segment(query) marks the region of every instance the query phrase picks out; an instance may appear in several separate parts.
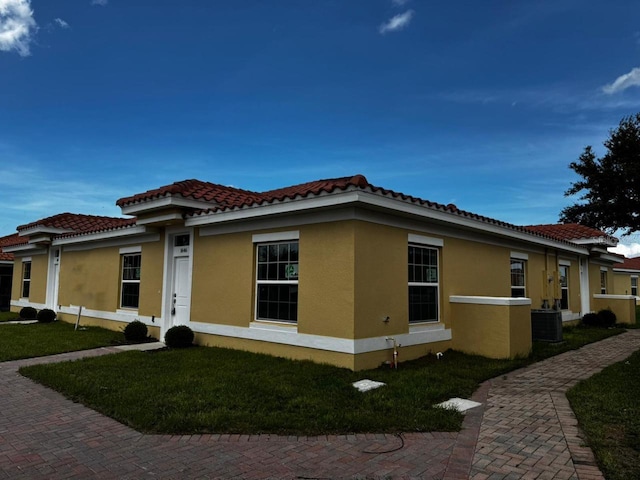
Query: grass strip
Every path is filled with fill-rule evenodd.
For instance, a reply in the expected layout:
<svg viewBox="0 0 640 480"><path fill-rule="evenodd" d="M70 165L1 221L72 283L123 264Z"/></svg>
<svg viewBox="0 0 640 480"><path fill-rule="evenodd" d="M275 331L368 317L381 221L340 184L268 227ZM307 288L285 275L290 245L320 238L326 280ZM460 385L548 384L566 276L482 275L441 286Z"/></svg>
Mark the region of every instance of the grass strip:
<svg viewBox="0 0 640 480"><path fill-rule="evenodd" d="M8 321L17 320L19 319L19 315L18 313L10 312L0 312L0 322L4 322Z"/></svg>
<svg viewBox="0 0 640 480"><path fill-rule="evenodd" d="M0 326L0 361L5 361L42 356L101 347L124 341L124 337L122 333L95 327L89 327L74 331L74 325L63 322L54 322L52 323L17 324L8 324Z"/></svg>
<svg viewBox="0 0 640 480"><path fill-rule="evenodd" d="M295 361L223 348L197 347L184 350L166 350L155 352L131 352L71 362L25 367L20 370L22 374L98 411L140 431L173 434L220 433L311 435L368 432L458 431L464 416L456 412L433 408L435 404L452 397L468 398L483 381L549 356L622 332L618 329L567 329L564 343L557 346L536 343L531 357L508 360L495 360L448 350L440 361L433 355L401 364L397 371L387 367L358 372L305 361ZM362 393L352 387L352 383L365 378L386 383L385 387Z"/></svg>
<svg viewBox="0 0 640 480"><path fill-rule="evenodd" d="M593 450L602 471L607 479L614 480L640 479L640 404L638 400L640 396L640 350L624 361L613 365L588 379L581 381L567 393L570 403L587 438L587 443Z"/></svg>

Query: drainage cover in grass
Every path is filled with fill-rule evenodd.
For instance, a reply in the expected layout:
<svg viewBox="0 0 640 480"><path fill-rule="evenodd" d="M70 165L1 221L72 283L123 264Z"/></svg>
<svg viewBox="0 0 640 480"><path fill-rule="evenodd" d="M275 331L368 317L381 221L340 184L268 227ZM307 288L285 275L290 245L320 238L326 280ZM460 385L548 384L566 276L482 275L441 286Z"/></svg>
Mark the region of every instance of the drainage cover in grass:
<svg viewBox="0 0 640 480"><path fill-rule="evenodd" d="M469 400L459 398L455 397L457 398L452 398L446 401L436 405L436 407L446 408L450 409L454 409L462 413L470 409L481 405L481 403L476 402Z"/></svg>
<svg viewBox="0 0 640 480"><path fill-rule="evenodd" d="M353 386L360 391L363 392L378 388L385 385L385 383L371 380L367 379L364 379L353 383Z"/></svg>

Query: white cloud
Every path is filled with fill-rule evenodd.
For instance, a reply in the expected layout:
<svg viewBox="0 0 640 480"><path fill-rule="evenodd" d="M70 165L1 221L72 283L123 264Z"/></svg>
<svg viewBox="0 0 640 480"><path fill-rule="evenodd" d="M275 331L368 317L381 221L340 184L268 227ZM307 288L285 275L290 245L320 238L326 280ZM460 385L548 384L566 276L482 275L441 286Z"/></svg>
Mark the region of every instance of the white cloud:
<svg viewBox="0 0 640 480"><path fill-rule="evenodd" d="M16 50L20 56L30 56L29 44L31 40L32 32L38 28L33 17L33 12L30 7L30 0L0 0L0 51L9 51Z"/></svg>
<svg viewBox="0 0 640 480"><path fill-rule="evenodd" d="M608 248L608 251L622 255L628 258L640 256L640 243L635 243L625 244L619 243L616 247L612 247Z"/></svg>
<svg viewBox="0 0 640 480"><path fill-rule="evenodd" d="M382 34L386 34L387 32L391 32L401 30L407 26L410 22L414 14L414 10L409 10L405 12L397 15L393 17L379 27L379 32Z"/></svg>
<svg viewBox="0 0 640 480"><path fill-rule="evenodd" d="M409 3L410 0L392 0L392 3L397 6L402 6L408 3Z"/></svg>
<svg viewBox="0 0 640 480"><path fill-rule="evenodd" d="M65 21L59 18L55 18L54 21L62 28L69 28L69 24Z"/></svg>
<svg viewBox="0 0 640 480"><path fill-rule="evenodd" d="M92 0L91 3L92 5L96 5L105 6L108 4L108 0Z"/></svg>
<svg viewBox="0 0 640 480"><path fill-rule="evenodd" d="M613 83L606 85L602 87L602 91L607 94L614 94L622 91L633 86L640 86L640 68L636 67L629 72L618 77Z"/></svg>

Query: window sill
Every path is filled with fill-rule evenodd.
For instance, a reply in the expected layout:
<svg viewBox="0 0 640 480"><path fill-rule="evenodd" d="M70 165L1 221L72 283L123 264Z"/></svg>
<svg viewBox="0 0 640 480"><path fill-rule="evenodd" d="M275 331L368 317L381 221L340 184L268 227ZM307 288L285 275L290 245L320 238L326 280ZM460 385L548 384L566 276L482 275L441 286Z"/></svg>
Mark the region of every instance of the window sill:
<svg viewBox="0 0 640 480"><path fill-rule="evenodd" d="M257 329L273 331L277 331L289 333L297 333L297 324L295 323L273 321L263 320L258 320L250 322L249 328L253 329Z"/></svg>
<svg viewBox="0 0 640 480"><path fill-rule="evenodd" d="M445 328L444 324L438 321L433 321L429 322L418 322L409 324L409 333L416 333L425 331L444 330Z"/></svg>

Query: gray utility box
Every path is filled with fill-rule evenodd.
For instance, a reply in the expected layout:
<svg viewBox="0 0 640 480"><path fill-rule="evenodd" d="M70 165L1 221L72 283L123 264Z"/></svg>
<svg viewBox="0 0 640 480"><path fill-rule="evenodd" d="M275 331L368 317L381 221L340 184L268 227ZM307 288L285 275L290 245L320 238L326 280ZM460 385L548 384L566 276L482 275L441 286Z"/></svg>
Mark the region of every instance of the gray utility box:
<svg viewBox="0 0 640 480"><path fill-rule="evenodd" d="M562 326L562 315L560 310L542 309L540 310L531 310L531 317L532 340L536 341L559 342L563 341Z"/></svg>

